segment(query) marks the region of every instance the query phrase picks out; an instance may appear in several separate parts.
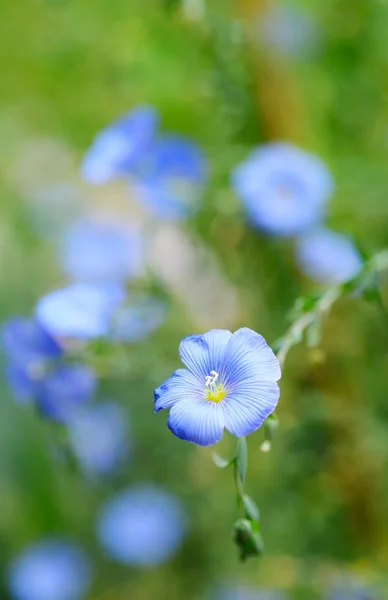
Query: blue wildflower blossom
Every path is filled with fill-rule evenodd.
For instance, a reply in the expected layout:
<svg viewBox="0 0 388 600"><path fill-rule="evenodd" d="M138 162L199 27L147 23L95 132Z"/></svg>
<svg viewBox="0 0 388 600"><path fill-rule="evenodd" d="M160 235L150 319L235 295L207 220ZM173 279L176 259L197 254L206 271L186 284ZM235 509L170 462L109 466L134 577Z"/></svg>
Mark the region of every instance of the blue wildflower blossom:
<svg viewBox="0 0 388 600"><path fill-rule="evenodd" d="M125 290L118 284L111 283L97 285L84 283L76 283L66 287L49 293L38 301L36 308L36 316L39 322L53 335L66 338L75 338L87 340L106 335L108 333L113 312L121 304L125 297Z"/></svg>
<svg viewBox="0 0 388 600"><path fill-rule="evenodd" d="M137 342L146 338L165 321L167 314L167 307L165 302L157 298L145 295L138 297L132 301L126 301L115 313L112 318L110 338L116 341L121 341L129 343Z"/></svg>
<svg viewBox="0 0 388 600"><path fill-rule="evenodd" d="M296 147L286 143L273 143L255 150L232 172L232 185L242 200L248 216L254 226L276 235L296 235L320 221L323 215L325 205L333 189L332 179L328 170L322 161L317 157Z"/></svg>
<svg viewBox="0 0 388 600"><path fill-rule="evenodd" d="M36 404L42 414L52 420L60 422L66 422L78 406L90 400L95 392L97 382L94 372L88 367L81 365L68 365L64 364L49 372L43 377L36 390L35 397Z"/></svg>
<svg viewBox="0 0 388 600"><path fill-rule="evenodd" d="M117 470L129 456L129 443L128 438L127 415L121 406L112 402L104 402L96 404L87 405L74 413L67 426L68 428L70 444L81 466L85 473L93 476L106 475Z"/></svg>
<svg viewBox="0 0 388 600"><path fill-rule="evenodd" d="M178 219L196 212L198 205L199 192L206 179L206 168L204 156L198 146L190 140L184 137L172 135L160 136L153 146L142 174L133 180L141 201L157 216L164 219Z"/></svg>
<svg viewBox="0 0 388 600"><path fill-rule="evenodd" d="M75 545L62 539L46 539L30 546L12 562L8 570L7 577L8 586L13 598L17 600L81 600L89 588L91 580L91 570L89 562L83 551Z"/></svg>
<svg viewBox="0 0 388 600"><path fill-rule="evenodd" d="M163 563L171 557L179 548L183 540L187 527L186 515L180 502L176 497L164 490L154 485L143 485L124 490L106 502L100 513L97 528L98 539L107 554L120 563L142 567L149 567Z"/></svg>
<svg viewBox="0 0 388 600"><path fill-rule="evenodd" d="M142 256L142 242L141 238L125 229L118 224L104 223L87 219L81 219L73 224L64 234L60 249L60 261L64 271L71 280L85 282L119 282L127 280L137 275L141 268Z"/></svg>
<svg viewBox="0 0 388 600"><path fill-rule="evenodd" d="M2 345L6 357L5 374L7 382L17 401L34 403L43 415L50 419L62 422L67 420L76 407L90 399L95 391L96 379L92 370L84 366L73 364L66 364L63 350L36 320L19 317L14 317L4 324L2 332Z"/></svg>
<svg viewBox="0 0 388 600"><path fill-rule="evenodd" d="M342 282L357 275L362 266L362 258L358 251L350 239L343 235L328 229L320 228L309 232L299 237L296 243L296 254L297 260L302 271L314 280L320 283L327 284L333 284Z"/></svg>
<svg viewBox="0 0 388 600"><path fill-rule="evenodd" d="M57 341L52 338L35 319L16 316L11 318L4 323L1 330L1 340L2 346L8 357L17 362L37 364L48 359L60 357L62 350Z"/></svg>
<svg viewBox="0 0 388 600"><path fill-rule="evenodd" d="M146 106L139 106L105 128L96 136L91 146L85 154L81 168L82 177L90 184L103 184L115 177L126 176L134 169L147 151L154 137L158 122L158 115L152 107Z"/></svg>
<svg viewBox="0 0 388 600"><path fill-rule="evenodd" d="M170 407L168 427L179 438L204 446L215 444L222 438L224 428L234 435L239 437L248 435L260 427L264 421L275 409L279 396L279 388L277 382L281 375L279 363L276 357L262 336L247 328L242 328L233 333L226 330L212 330L202 335L193 335L186 338L181 342L179 350L180 356L187 369L179 369L154 392L155 402L155 412Z"/></svg>
<svg viewBox="0 0 388 600"><path fill-rule="evenodd" d="M62 350L58 343L46 332L37 320L23 317L13 317L3 324L1 332L1 343L6 360L5 371L6 379L17 401L26 402L32 399L42 378L51 364L61 358Z"/></svg>

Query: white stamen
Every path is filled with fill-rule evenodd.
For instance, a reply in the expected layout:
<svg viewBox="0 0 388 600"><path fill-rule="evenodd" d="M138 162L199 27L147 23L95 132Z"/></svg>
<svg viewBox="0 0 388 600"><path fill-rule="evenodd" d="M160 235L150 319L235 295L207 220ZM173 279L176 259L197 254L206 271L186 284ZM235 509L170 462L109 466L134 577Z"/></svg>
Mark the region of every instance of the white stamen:
<svg viewBox="0 0 388 600"><path fill-rule="evenodd" d="M207 387L214 387L219 377L219 375L216 371L212 370L210 375L206 376L205 385Z"/></svg>

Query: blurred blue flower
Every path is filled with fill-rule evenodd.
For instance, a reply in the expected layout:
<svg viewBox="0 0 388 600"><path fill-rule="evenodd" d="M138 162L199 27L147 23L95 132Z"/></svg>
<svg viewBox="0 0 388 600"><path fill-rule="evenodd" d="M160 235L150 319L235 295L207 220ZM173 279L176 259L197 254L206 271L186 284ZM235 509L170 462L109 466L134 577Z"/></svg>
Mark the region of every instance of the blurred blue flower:
<svg viewBox="0 0 388 600"><path fill-rule="evenodd" d="M215 444L222 438L224 427L237 437L246 436L260 427L264 421L275 409L279 396L279 388L277 382L281 375L279 363L275 355L262 336L247 328L241 328L233 334L226 330L212 330L203 335L193 335L186 338L180 344L180 356L187 369L179 369L154 392L155 400L155 412L167 408L171 408L167 426L179 438L204 446Z"/></svg>
<svg viewBox="0 0 388 600"><path fill-rule="evenodd" d="M157 216L164 219L178 219L194 213L198 208L199 191L206 179L206 170L205 159L199 147L192 141L183 137L170 135L166 135L159 138L152 147L148 159L143 168L143 172L138 174L134 181L135 187L141 201Z"/></svg>
<svg viewBox="0 0 388 600"><path fill-rule="evenodd" d="M111 339L118 341L129 342L135 342L143 340L147 337L165 321L167 314L167 308L166 303L159 299L145 295L135 298L132 303L122 305L113 315L111 327Z"/></svg>
<svg viewBox="0 0 388 600"><path fill-rule="evenodd" d="M54 339L46 332L38 321L34 319L16 316L11 318L4 323L1 330L1 343L4 351L8 358L15 362L26 364L40 364L48 359L57 358L62 354L62 349Z"/></svg>
<svg viewBox="0 0 388 600"><path fill-rule="evenodd" d="M64 234L60 250L60 261L65 272L71 280L89 282L119 282L129 279L138 274L141 267L142 257L142 240L138 235L132 234L118 224L104 223L87 219L83 219L74 223Z"/></svg>
<svg viewBox="0 0 388 600"><path fill-rule="evenodd" d="M47 539L29 547L13 561L8 570L8 587L15 600L81 600L89 588L91 580L91 570L90 565L84 553L76 546L64 540L58 539Z"/></svg>
<svg viewBox="0 0 388 600"><path fill-rule="evenodd" d="M115 177L128 175L137 165L147 151L154 137L158 123L158 115L153 107L145 106L138 106L131 111L102 130L95 138L91 146L86 153L82 162L81 171L83 177L89 184L103 184Z"/></svg>
<svg viewBox="0 0 388 600"><path fill-rule="evenodd" d="M361 256L349 238L336 232L324 228L320 228L306 233L299 237L296 243L296 256L300 267L304 273L319 283L330 284L340 283L357 275L362 266L362 260Z"/></svg>
<svg viewBox="0 0 388 600"><path fill-rule="evenodd" d="M182 506L176 497L154 485L143 485L124 490L106 502L100 513L97 529L98 538L106 553L118 562L141 567L150 567L165 562L179 549L186 531L186 516Z"/></svg>
<svg viewBox="0 0 388 600"><path fill-rule="evenodd" d="M84 283L76 283L67 287L49 293L38 301L36 308L36 317L45 328L53 335L60 337L76 338L87 340L106 335L108 334L112 315L125 298L125 290L119 285L115 283L95 285Z"/></svg>
<svg viewBox="0 0 388 600"><path fill-rule="evenodd" d="M8 384L17 401L26 402L33 399L40 381L44 376L49 366L62 356L62 349L58 344L42 327L36 320L22 317L13 317L3 324L1 332L1 343L6 358L5 375Z"/></svg>
<svg viewBox="0 0 388 600"><path fill-rule="evenodd" d="M121 406L112 402L105 402L97 404L91 404L74 413L68 424L69 437L71 446L81 466L86 473L92 475L106 475L118 469L129 456L129 446L127 420L127 414Z"/></svg>
<svg viewBox="0 0 388 600"><path fill-rule="evenodd" d="M78 406L90 400L95 392L96 386L96 378L94 372L88 367L81 365L62 365L57 368L49 371L36 388L36 403L41 413L50 419L60 422L66 422L72 415Z"/></svg>
<svg viewBox="0 0 388 600"><path fill-rule="evenodd" d="M232 184L235 190L242 200L249 218L254 226L277 235L294 235L298 234L321 220L327 200L332 192L333 186L331 175L324 164L319 158L296 147L286 143L273 143L253 151L244 162L235 168L232 174Z"/></svg>

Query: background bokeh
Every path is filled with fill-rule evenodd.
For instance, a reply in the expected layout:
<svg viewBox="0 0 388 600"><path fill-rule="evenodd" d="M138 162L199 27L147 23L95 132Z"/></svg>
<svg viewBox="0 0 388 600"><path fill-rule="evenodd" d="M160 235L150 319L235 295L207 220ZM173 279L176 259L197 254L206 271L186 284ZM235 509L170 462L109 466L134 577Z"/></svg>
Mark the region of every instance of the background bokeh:
<svg viewBox="0 0 388 600"><path fill-rule="evenodd" d="M336 182L328 210L328 225L354 237L362 252L370 253L388 245L388 146L388 7L383 0L326 0L322 3L251 0L166 1L150 0L28 0L3 4L0 31L2 82L0 115L1 193L0 246L0 316L3 321L16 314L31 316L40 297L67 282L58 260L57 238L73 217L85 211L121 222L145 237L147 264L132 285L136 291L153 293L167 304L167 315L160 327L144 339L99 354L99 398L116 401L125 409L129 455L116 476L94 480L71 468L58 449L61 432L28 407L15 403L5 381L1 380L0 427L0 558L3 575L1 597L8 600L8 564L32 543L51 535L74 539L88 555L94 576L88 597L92 600L246 598L244 587L251 589L249 598L271 598L265 590L276 590L295 600L321 599L343 584L371 590L348 598L386 599L388 592L388 440L388 330L385 310L358 295L339 301L325 323L320 353L299 346L290 353L281 379L280 426L270 454L261 453L262 432L251 435L247 490L260 506L266 550L264 557L239 564L230 531L235 515L235 495L231 472L218 470L211 460L212 451L180 441L167 430L165 413L153 415L153 390L179 366L178 345L183 336L213 328L251 327L273 343L287 328L290 309L298 296L316 292L316 284L301 274L294 259L293 240L266 235L252 227L230 182L230 173L254 146L274 140L289 141L322 157ZM208 177L195 215L176 222L150 217L123 180L98 186L88 185L78 173L83 156L98 131L138 104L152 105L160 112L161 128L195 140L206 157ZM158 485L178 497L186 513L185 536L180 548L164 564L121 566L103 553L96 536L96 520L102 505L114 492L137 484ZM235 441L228 434L219 446L222 455L232 454ZM383 305L388 300L382 280Z"/></svg>

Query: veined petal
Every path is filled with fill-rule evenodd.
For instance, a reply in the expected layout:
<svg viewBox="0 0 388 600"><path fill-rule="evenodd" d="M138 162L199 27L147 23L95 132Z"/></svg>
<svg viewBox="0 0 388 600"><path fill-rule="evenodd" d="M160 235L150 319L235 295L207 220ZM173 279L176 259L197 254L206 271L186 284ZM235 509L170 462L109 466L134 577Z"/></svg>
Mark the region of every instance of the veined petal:
<svg viewBox="0 0 388 600"><path fill-rule="evenodd" d="M174 372L172 376L168 379L158 388L154 390L154 412L171 407L177 402L186 399L188 399L191 403L203 398L204 393L203 386L201 386L201 381L189 371L185 369L179 369Z"/></svg>
<svg viewBox="0 0 388 600"><path fill-rule="evenodd" d="M184 400L174 404L171 409L167 425L172 432L179 438L196 444L202 446L209 446L214 444L222 438L224 426L225 426L223 409L219 403L215 403L204 400L194 402L191 400Z"/></svg>
<svg viewBox="0 0 388 600"><path fill-rule="evenodd" d="M192 335L183 339L179 348L179 353L182 361L191 372L204 379L214 370L218 373L224 361L225 350L233 334L227 330L214 329L202 335Z"/></svg>
<svg viewBox="0 0 388 600"><path fill-rule="evenodd" d="M281 372L279 362L272 350L261 335L248 328L241 328L234 333L230 339L225 352L222 372L226 387L237 384L241 381L247 379L252 378L256 380L271 381L276 381L281 377Z"/></svg>
<svg viewBox="0 0 388 600"><path fill-rule="evenodd" d="M253 381L246 381L241 385L236 386L235 390L225 398L221 404L223 409L226 429L235 436L240 437L248 435L260 427L264 421L275 409L279 398L280 391L277 382L252 380Z"/></svg>

